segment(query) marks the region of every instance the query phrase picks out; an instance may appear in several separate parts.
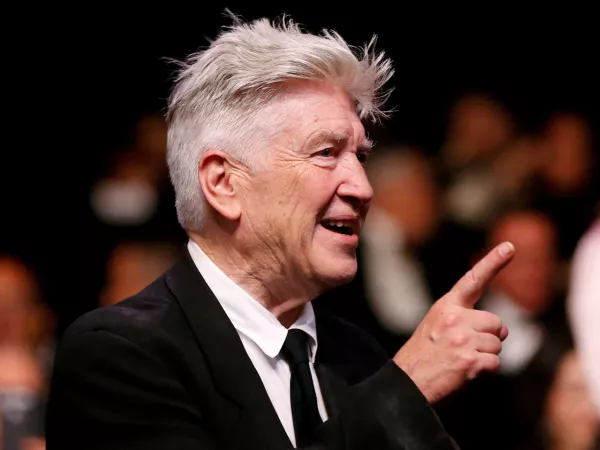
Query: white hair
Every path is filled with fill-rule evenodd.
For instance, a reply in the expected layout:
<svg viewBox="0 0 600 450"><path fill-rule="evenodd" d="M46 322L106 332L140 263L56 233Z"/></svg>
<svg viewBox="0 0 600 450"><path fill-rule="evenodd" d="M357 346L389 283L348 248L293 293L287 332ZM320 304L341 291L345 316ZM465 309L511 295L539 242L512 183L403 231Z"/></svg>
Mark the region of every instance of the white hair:
<svg viewBox="0 0 600 450"><path fill-rule="evenodd" d="M224 29L208 48L191 55L180 66L168 104L168 144L167 159L171 180L175 190L178 221L183 228L198 231L202 227L206 205L198 180L198 164L204 152L210 149L218 149L233 155L249 167L255 169L257 157L251 158L270 136L280 129L281 118L276 112L265 113L285 87L285 83L293 80L326 81L344 89L354 101L360 118L375 121L388 115L382 108L392 90L382 91L383 86L393 75L392 62L382 53L375 53L376 35L361 49L351 48L337 32L324 30L320 36L301 31L299 26L284 16L278 23L263 19L243 23L233 15L234 24Z"/></svg>

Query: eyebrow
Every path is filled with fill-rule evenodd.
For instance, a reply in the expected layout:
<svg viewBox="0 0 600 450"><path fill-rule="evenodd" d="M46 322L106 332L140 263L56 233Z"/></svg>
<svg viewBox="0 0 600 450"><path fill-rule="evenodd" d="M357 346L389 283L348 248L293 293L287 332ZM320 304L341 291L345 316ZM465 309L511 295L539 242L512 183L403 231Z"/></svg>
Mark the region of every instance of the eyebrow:
<svg viewBox="0 0 600 450"><path fill-rule="evenodd" d="M374 145L373 141L366 137L365 137L362 142L358 145L358 149L357 150L362 153L368 153L372 152Z"/></svg>
<svg viewBox="0 0 600 450"><path fill-rule="evenodd" d="M310 137L306 145L307 148L313 148L326 143L337 143L349 140L349 134L344 131L338 131L322 130ZM361 143L357 147L357 151L363 153L368 153L372 150L373 142L369 139L366 136Z"/></svg>

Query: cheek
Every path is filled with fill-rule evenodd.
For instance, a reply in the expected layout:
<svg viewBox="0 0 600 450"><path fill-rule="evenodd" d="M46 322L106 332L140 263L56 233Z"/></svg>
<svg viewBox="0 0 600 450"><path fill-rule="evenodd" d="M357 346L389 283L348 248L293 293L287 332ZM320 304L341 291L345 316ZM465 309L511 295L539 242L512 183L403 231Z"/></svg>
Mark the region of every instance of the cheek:
<svg viewBox="0 0 600 450"><path fill-rule="evenodd" d="M253 220L266 221L266 226L285 237L286 241L295 242L305 247L314 234L320 218L326 210L336 192L335 178L333 172L319 167L310 166L305 168L295 167L291 169L276 169L269 183L262 183L258 190L260 194L253 197L252 211L258 211L258 217L256 213Z"/></svg>
<svg viewBox="0 0 600 450"><path fill-rule="evenodd" d="M331 202L335 195L336 189L335 175L330 171L319 168L314 168L313 170L307 171L295 182L291 191L288 191L283 199L284 203L294 203L290 207L294 209L299 214L311 216L311 221L314 222L314 218L323 213Z"/></svg>

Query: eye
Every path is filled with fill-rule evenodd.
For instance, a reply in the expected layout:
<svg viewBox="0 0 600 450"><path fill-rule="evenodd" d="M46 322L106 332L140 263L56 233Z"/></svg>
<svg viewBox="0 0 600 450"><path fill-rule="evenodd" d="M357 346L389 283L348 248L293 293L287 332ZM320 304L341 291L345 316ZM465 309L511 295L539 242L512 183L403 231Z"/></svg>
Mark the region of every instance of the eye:
<svg viewBox="0 0 600 450"><path fill-rule="evenodd" d="M318 154L319 156L328 157L334 156L334 152L333 148L327 148L318 152Z"/></svg>
<svg viewBox="0 0 600 450"><path fill-rule="evenodd" d="M367 153L361 152L363 153L357 153L357 158L361 164L365 164L368 159L368 153Z"/></svg>

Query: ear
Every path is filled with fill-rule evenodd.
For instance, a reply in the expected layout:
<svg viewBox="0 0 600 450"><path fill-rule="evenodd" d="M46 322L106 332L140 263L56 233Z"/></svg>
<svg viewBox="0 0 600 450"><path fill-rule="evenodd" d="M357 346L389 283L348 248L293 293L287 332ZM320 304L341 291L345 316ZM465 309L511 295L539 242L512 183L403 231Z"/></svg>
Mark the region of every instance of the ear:
<svg viewBox="0 0 600 450"><path fill-rule="evenodd" d="M239 196L232 181L232 176L234 172L230 159L230 155L218 150L210 150L205 152L199 163L198 167L199 179L202 191L207 201L215 211L228 220L235 221L239 219L241 215L241 205Z"/></svg>

